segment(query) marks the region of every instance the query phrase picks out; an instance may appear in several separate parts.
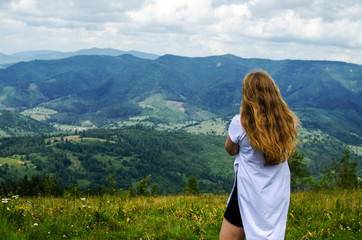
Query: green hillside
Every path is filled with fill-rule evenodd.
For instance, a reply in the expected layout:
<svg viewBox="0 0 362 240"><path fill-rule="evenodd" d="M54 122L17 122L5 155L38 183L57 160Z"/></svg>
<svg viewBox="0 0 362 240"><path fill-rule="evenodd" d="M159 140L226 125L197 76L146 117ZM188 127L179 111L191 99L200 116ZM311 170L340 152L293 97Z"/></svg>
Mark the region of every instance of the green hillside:
<svg viewBox="0 0 362 240"><path fill-rule="evenodd" d="M31 118L24 116L18 113L4 110L0 110L0 137L20 136L37 135L40 133L49 133L56 130L49 125L35 120Z"/></svg>
<svg viewBox="0 0 362 240"><path fill-rule="evenodd" d="M230 55L195 58L166 55L153 60L142 59L128 55L116 56L77 56L58 60L22 62L0 70L0 108L11 108L27 116L62 129L85 129L91 127L115 128L129 126L141 125L161 130L181 131L212 136L223 136L220 141L225 137L228 125L233 115L238 114L241 98L241 89L242 79L249 71L263 69L270 73L278 85L285 100L302 121L303 129L301 150L305 153L305 161L314 177L335 158L339 158L346 147L351 146L353 151L361 156L362 134L362 93L361 80L362 66L340 62L283 60L279 61L260 59L245 59ZM36 121L36 126L29 127L20 121L8 117L1 120L2 136L11 136L31 134L35 132L44 133L53 130ZM96 179L77 177L72 173L73 177L62 181L67 182L78 181L84 184L92 182L97 184L104 183L105 176ZM131 176L140 178L147 173L137 174L130 172ZM135 183L135 179L127 178L126 184ZM188 172L177 179L186 179ZM122 169L128 172L129 166L123 166ZM69 161L75 161L79 157L75 157ZM180 189L181 183L175 189ZM56 148L56 152L62 151Z"/></svg>
<svg viewBox="0 0 362 240"><path fill-rule="evenodd" d="M95 187L103 185L108 186L108 177L113 176L117 184L117 188L127 189L135 186L139 181L151 174L150 185L157 184L161 193L181 193L189 176L194 175L197 179L202 192L220 193L224 191L229 192L234 177L233 168L234 157L229 156L224 149L225 137L200 134L192 134L181 131L160 131L149 128L136 126L131 128L113 129L95 129L78 132L74 135L60 135L56 137L43 136L25 137L13 137L0 139L0 181L16 181L25 176L52 174L62 186L77 184L83 188L90 186ZM320 132L308 131L303 131L302 134L305 140L300 150L305 153L305 160L311 173L318 179L320 171L330 164L333 158L339 159L347 146L336 139ZM360 177L362 173L362 157L358 156L352 152L351 158L358 161L357 173Z"/></svg>
<svg viewBox="0 0 362 240"><path fill-rule="evenodd" d="M77 135L51 138L43 136L15 138L4 138L0 140L0 164L9 166L6 171L0 171L0 179L7 181L27 175L52 173L61 185L66 186L76 183L84 188L89 185L95 187L108 184L107 178L114 174L118 188L127 189L131 186L135 186L139 181L147 176L152 174L151 183L157 183L161 192L176 193L181 193L187 179L192 173L196 176L203 191L217 193L230 188L233 180L233 170L232 166L234 159L226 154L224 150L224 138L189 134L182 132L170 132L160 131L139 127L108 130L102 129L97 129L81 132Z"/></svg>
<svg viewBox="0 0 362 240"><path fill-rule="evenodd" d="M99 127L121 124L137 119L147 120L157 127L170 128L181 125L185 126L200 121L208 121L213 118L227 118L238 113L241 99L241 90L242 78L250 71L263 69L269 72L275 80L288 104L300 117L304 127L315 131L319 130L348 144L361 146L362 142L362 129L359 125L362 121L362 86L361 81L362 66L340 62L287 60L279 61L260 59L246 59L230 55L195 58L166 55L153 60L142 59L129 55L120 56L78 56L57 60L22 62L0 70L0 107L24 111L42 107L57 112L44 120L48 123L81 126L85 121Z"/></svg>

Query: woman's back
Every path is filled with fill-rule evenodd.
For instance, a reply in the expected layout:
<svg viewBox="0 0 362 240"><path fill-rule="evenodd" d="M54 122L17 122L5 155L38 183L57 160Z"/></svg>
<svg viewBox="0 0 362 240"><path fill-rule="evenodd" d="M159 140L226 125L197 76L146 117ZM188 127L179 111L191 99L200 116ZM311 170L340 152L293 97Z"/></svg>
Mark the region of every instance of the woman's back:
<svg viewBox="0 0 362 240"><path fill-rule="evenodd" d="M224 219L220 234L220 239L239 239L243 237L244 232L248 240L259 239L266 239L279 240L284 239L290 196L290 173L287 159L296 151L297 133L299 125L298 119L283 100L277 87L271 77L266 72L251 72L245 78L243 84L243 98L240 109L240 115L235 116L231 121L225 146L228 153L237 156L234 163L235 179L233 190L228 200L228 205L224 215Z"/></svg>
<svg viewBox="0 0 362 240"><path fill-rule="evenodd" d="M249 139L244 130L241 123L239 114L233 118L229 128L229 135L232 141L239 144L239 152L235 159L234 166L237 184L238 200L241 217L243 221L244 228L247 239L283 239L284 236L290 197L290 172L287 162L283 162L277 165L269 166L265 166L264 153L254 150L249 143Z"/></svg>

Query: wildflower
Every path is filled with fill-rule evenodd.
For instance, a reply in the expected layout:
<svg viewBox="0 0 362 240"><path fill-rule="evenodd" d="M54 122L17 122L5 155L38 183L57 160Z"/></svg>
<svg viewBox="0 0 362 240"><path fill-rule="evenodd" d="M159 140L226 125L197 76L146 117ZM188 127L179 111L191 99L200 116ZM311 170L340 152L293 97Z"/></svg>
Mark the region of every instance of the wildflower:
<svg viewBox="0 0 362 240"><path fill-rule="evenodd" d="M80 198L81 201L85 201L87 199L85 198Z"/></svg>
<svg viewBox="0 0 362 240"><path fill-rule="evenodd" d="M4 198L2 200L2 203L6 204L7 203L12 199Z"/></svg>
<svg viewBox="0 0 362 240"><path fill-rule="evenodd" d="M82 205L83 208L87 207L85 206L87 205Z"/></svg>
<svg viewBox="0 0 362 240"><path fill-rule="evenodd" d="M37 226L39 225L36 223L34 223L35 228Z"/></svg>
<svg viewBox="0 0 362 240"><path fill-rule="evenodd" d="M19 197L19 195L13 195L12 198L14 199L18 199Z"/></svg>
<svg viewBox="0 0 362 240"><path fill-rule="evenodd" d="M91 206L88 206L88 208L91 208Z"/></svg>
<svg viewBox="0 0 362 240"><path fill-rule="evenodd" d="M6 209L9 211L11 210L7 207Z"/></svg>

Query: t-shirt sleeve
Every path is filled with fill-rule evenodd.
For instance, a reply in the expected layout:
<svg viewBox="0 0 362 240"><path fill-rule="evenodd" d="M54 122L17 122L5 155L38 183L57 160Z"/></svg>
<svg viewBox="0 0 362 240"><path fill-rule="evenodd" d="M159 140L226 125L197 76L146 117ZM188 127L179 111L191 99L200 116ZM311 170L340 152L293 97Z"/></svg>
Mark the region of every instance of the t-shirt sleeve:
<svg viewBox="0 0 362 240"><path fill-rule="evenodd" d="M240 120L240 115L235 115L230 124L228 132L229 136L232 141L232 142L237 143L241 140L242 130L242 128Z"/></svg>

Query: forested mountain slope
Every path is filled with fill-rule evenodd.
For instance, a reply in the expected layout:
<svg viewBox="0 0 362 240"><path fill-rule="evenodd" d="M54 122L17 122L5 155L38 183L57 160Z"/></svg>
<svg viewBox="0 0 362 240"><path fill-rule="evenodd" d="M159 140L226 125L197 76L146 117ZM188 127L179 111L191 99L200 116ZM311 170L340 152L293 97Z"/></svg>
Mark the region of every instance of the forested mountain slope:
<svg viewBox="0 0 362 240"><path fill-rule="evenodd" d="M43 176L49 174L56 178L60 185L68 187L72 184L77 184L84 189L89 186L95 188L99 186L109 186L109 178L115 179L117 188L127 189L131 187L136 187L140 180L150 175L149 187L156 183L161 193L181 193L189 177L194 174L203 192L215 193L230 192L234 177L233 167L234 157L228 155L224 148L225 137L219 136L196 135L179 131L166 132L138 126L129 128L117 129L96 129L77 132L72 135L59 135L55 137L44 134L40 136L0 138L0 182L18 181L26 175L30 176L37 175ZM314 141L306 144L302 150L310 158L306 159L310 172L317 178L320 170L325 168L334 156L338 160L344 151L343 145L335 141L314 139ZM361 158L351 153L351 160L357 159L361 164ZM360 177L361 170L360 165L357 170ZM310 162L312 158L314 162Z"/></svg>
<svg viewBox="0 0 362 240"><path fill-rule="evenodd" d="M230 55L194 58L166 55L153 60L142 59L128 55L116 56L79 56L57 60L24 62L13 65L0 71L0 105L6 109L10 108L20 111L41 107L57 112L47 119L48 122L78 125L85 121L97 126L103 126L110 123L125 120L137 116L145 118L152 116L154 122L165 124L177 124L181 122L205 120L211 117L230 117L238 112L241 99L241 86L243 77L250 71L262 69L270 73L280 88L282 94L289 106L297 112L305 128L320 130L349 144L360 145L362 141L362 88L361 84L362 66L340 62L287 60L279 61L260 59L246 59ZM177 109L166 114L155 114L157 98L165 101L168 107L176 105ZM178 116L172 119L172 115Z"/></svg>
<svg viewBox="0 0 362 240"><path fill-rule="evenodd" d="M31 118L22 115L18 113L4 110L0 110L0 138L3 137L20 136L39 135L39 133L47 133L54 132L56 129L49 125L35 120Z"/></svg>
<svg viewBox="0 0 362 240"><path fill-rule="evenodd" d="M150 184L158 184L160 191L170 193L181 193L185 185L187 178L193 174L197 177L201 189L206 192L219 193L231 187L233 179L233 157L228 156L224 150L224 138L215 136L195 135L182 132L172 132L158 131L141 127L113 130L97 129L80 132L76 135L59 137L49 137L45 136L31 137L6 138L0 139L0 181L18 180L25 175L42 175L50 173L56 178L61 185L66 186L77 184L84 188L88 186L96 187L101 185L108 186L108 177L113 176L117 183L117 188L127 189L135 186L142 179L151 174Z"/></svg>

